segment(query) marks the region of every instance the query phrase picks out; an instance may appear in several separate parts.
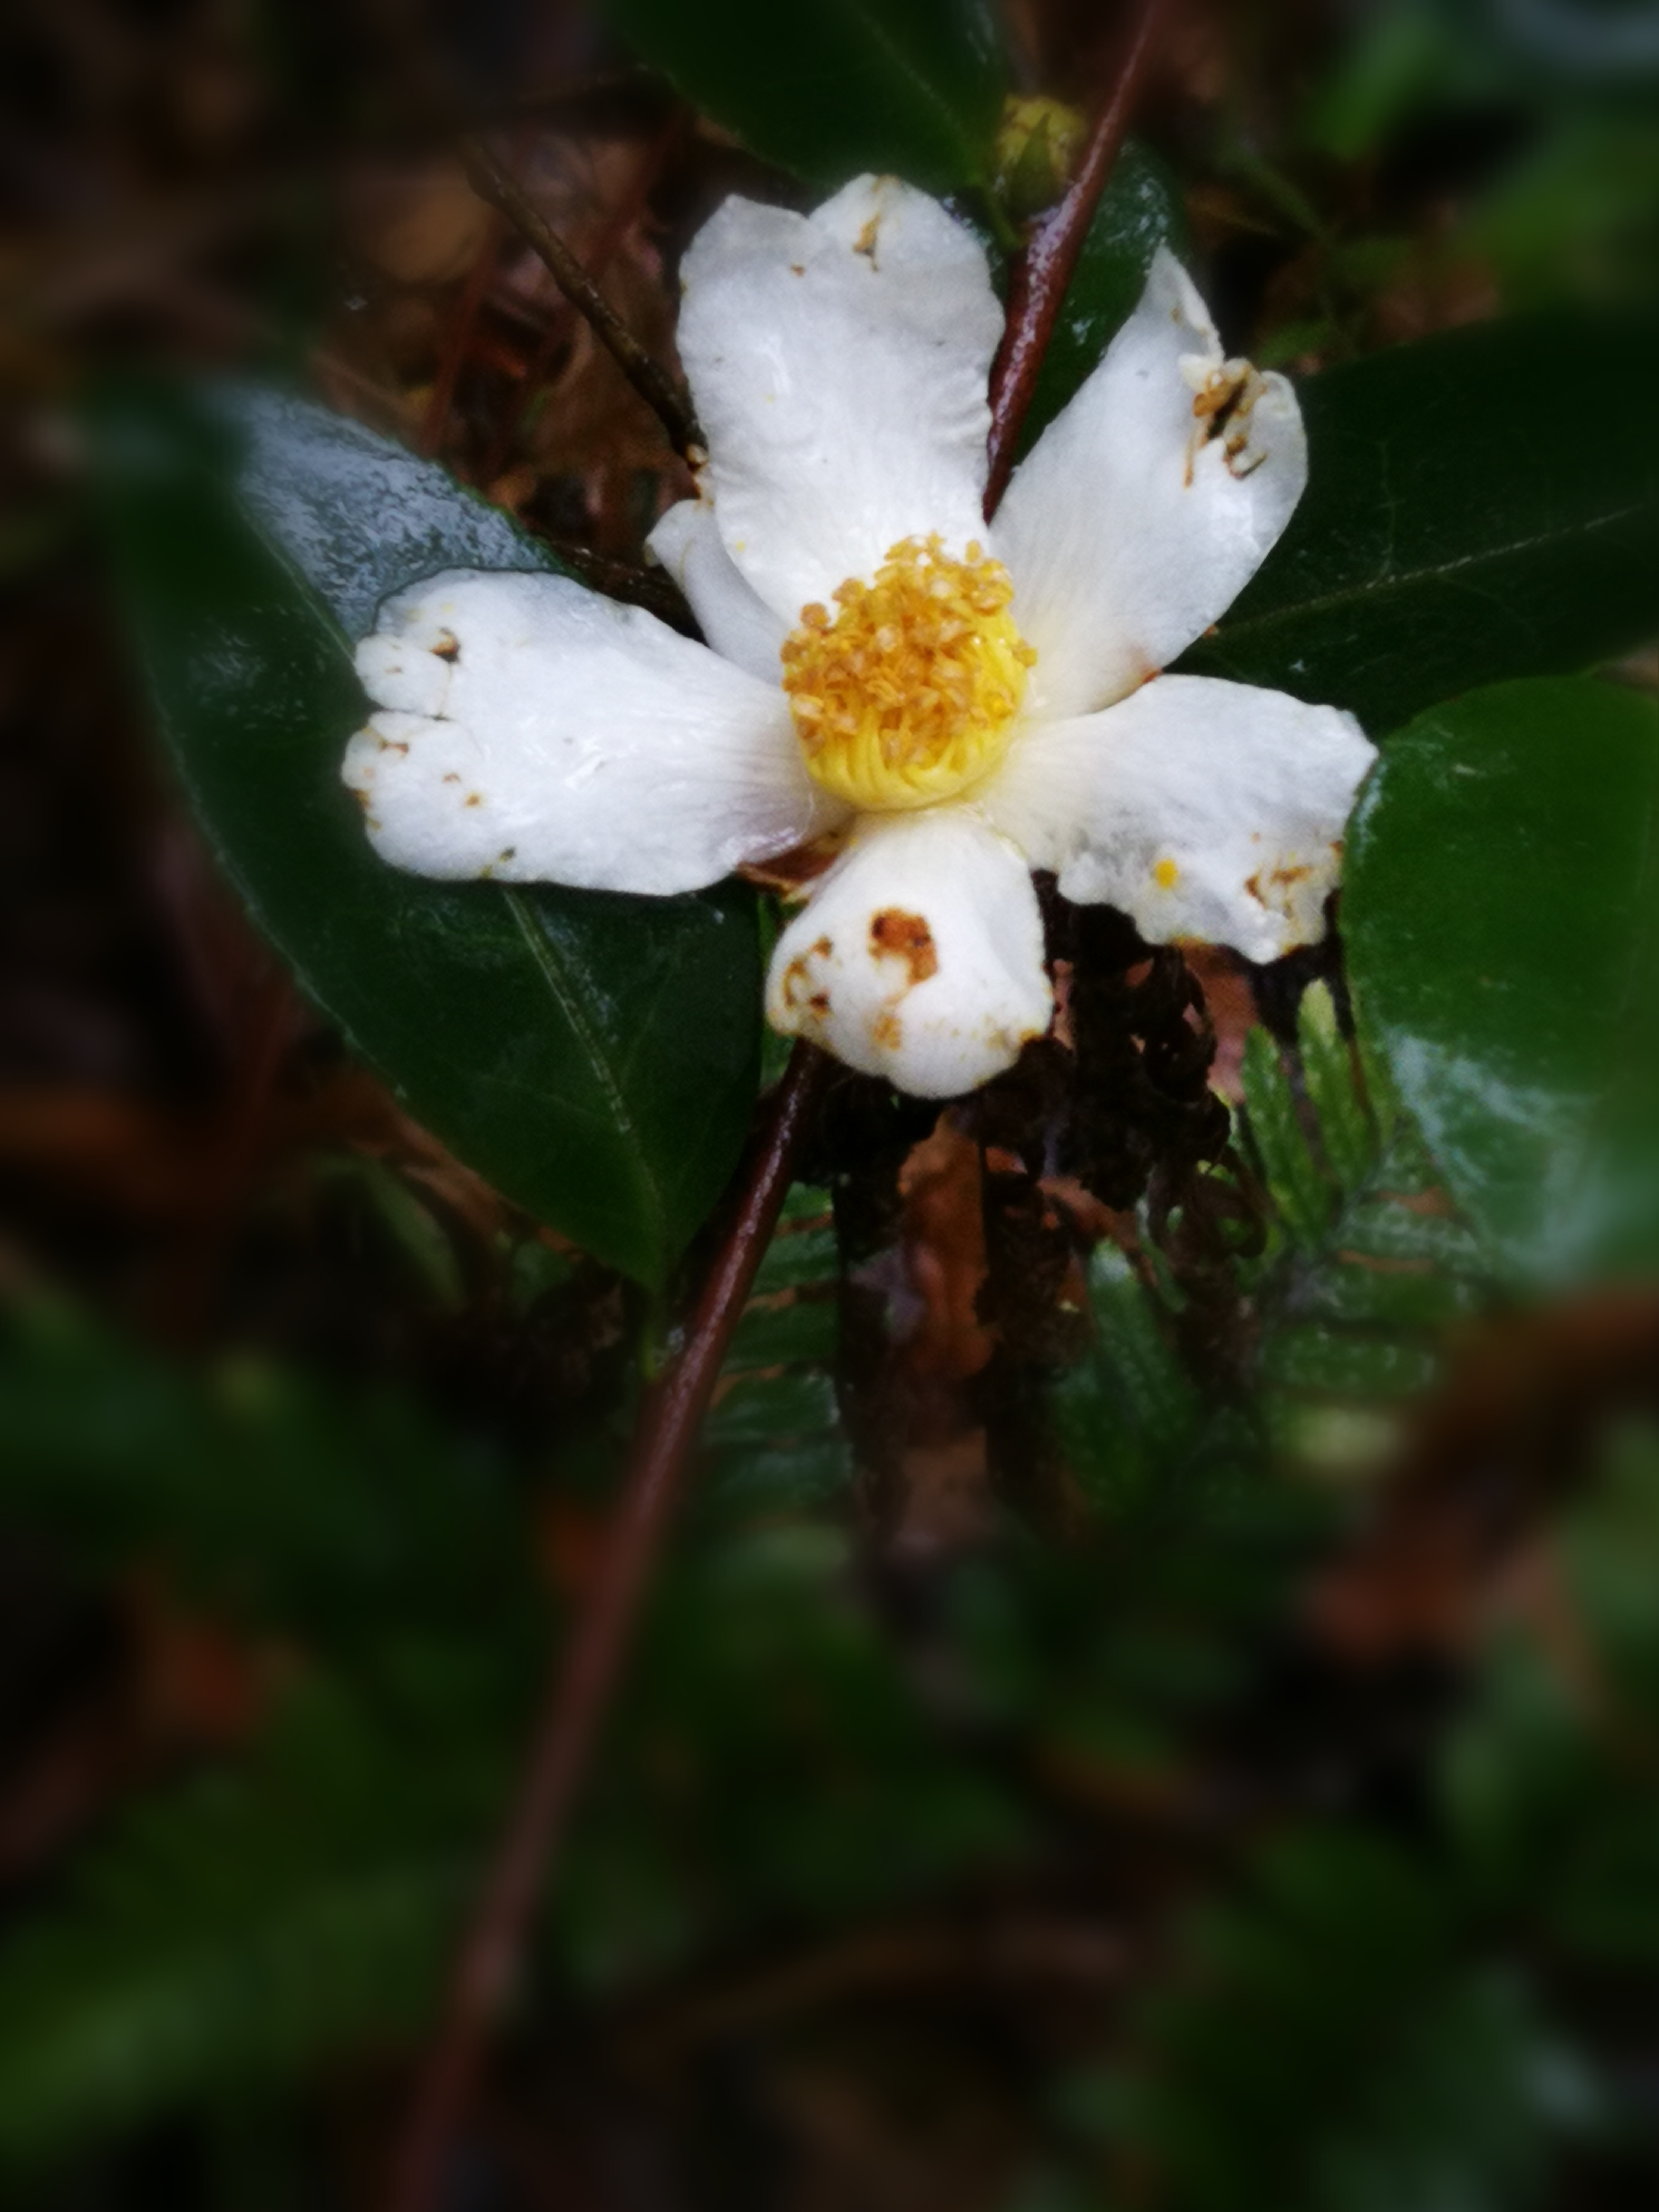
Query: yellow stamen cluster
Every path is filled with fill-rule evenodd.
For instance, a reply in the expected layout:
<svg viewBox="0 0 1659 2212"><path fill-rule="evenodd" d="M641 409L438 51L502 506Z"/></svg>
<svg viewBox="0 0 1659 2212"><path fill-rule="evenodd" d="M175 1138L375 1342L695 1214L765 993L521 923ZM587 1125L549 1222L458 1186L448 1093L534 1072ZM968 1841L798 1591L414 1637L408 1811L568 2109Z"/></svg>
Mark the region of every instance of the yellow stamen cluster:
<svg viewBox="0 0 1659 2212"><path fill-rule="evenodd" d="M1007 610L1014 592L1006 569L971 542L961 561L945 554L939 536L893 545L872 584L850 579L834 592L839 613L811 603L782 648L783 678L809 770L823 787L863 811L916 809L952 796L986 775L1005 750L1036 653L1021 637Z"/></svg>

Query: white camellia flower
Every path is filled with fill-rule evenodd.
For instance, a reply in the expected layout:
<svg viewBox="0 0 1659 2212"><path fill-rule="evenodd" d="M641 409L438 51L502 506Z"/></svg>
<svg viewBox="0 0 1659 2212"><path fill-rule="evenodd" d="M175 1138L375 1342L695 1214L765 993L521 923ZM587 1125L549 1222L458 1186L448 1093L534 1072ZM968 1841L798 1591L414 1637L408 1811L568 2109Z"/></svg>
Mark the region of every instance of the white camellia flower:
<svg viewBox="0 0 1659 2212"><path fill-rule="evenodd" d="M1054 870L1066 897L1121 908L1148 941L1203 939L1265 960L1320 936L1346 817L1373 750L1349 714L1247 685L1157 673L1222 614L1279 537L1306 481L1305 436L1290 386L1224 356L1205 307L1176 260L1160 251L1139 304L1096 369L1016 473L993 527L984 524L988 373L1004 322L979 243L935 201L894 179L861 178L808 216L732 198L688 253L678 344L708 445L700 494L665 514L650 543L689 599L708 643L690 642L650 614L548 574L444 573L391 598L356 659L377 713L350 744L343 772L388 862L434 877L534 880L635 893L679 894L812 843L820 868L775 951L766 990L772 1024L922 1097L958 1095L1008 1067L1052 1015L1033 869Z"/></svg>

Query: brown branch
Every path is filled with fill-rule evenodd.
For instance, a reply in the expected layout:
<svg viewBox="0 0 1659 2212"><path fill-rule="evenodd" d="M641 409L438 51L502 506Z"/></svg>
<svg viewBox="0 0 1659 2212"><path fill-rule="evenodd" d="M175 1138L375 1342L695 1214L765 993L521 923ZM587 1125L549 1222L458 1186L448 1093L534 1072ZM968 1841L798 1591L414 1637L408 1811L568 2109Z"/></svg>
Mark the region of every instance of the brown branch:
<svg viewBox="0 0 1659 2212"><path fill-rule="evenodd" d="M1034 397L1041 366L1090 224L1122 143L1156 43L1165 0L1141 0L1139 13L1109 98L1097 121L1076 177L1059 205L1036 228L1014 269L1005 332L992 369L990 393L992 422L988 444L989 462L983 510L988 520L994 514L1012 474L1018 435Z"/></svg>
<svg viewBox="0 0 1659 2212"><path fill-rule="evenodd" d="M597 285L635 224L639 221L688 119L689 110L676 103L621 205L611 211L585 267L591 280ZM520 425L533 396L544 381L558 347L567 337L574 311L567 299L550 315L534 350L528 370L504 409L477 480L487 488L507 465Z"/></svg>
<svg viewBox="0 0 1659 2212"><path fill-rule="evenodd" d="M714 1389L729 1340L775 1224L828 1064L815 1047L797 1044L744 1177L737 1206L686 1330L683 1347L647 1392L605 1547L567 1644L558 1656L514 1807L459 1952L438 2035L424 2067L392 2172L388 2212L430 2212L439 2201L445 2160L501 2012L593 1744L621 1673L646 1584L678 1498L687 1459Z"/></svg>
<svg viewBox="0 0 1659 2212"><path fill-rule="evenodd" d="M690 462L702 439L694 415L670 378L634 337L567 244L554 232L517 184L475 134L460 140L459 154L472 188L512 224L541 259L568 300L586 320L637 393L656 414L674 451Z"/></svg>

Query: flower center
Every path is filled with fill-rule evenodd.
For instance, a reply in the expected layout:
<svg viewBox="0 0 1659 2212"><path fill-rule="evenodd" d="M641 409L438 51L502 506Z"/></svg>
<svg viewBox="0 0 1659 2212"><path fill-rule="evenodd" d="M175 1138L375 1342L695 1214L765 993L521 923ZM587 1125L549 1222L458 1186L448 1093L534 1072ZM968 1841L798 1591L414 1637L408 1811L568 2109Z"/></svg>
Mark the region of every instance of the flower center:
<svg viewBox="0 0 1659 2212"><path fill-rule="evenodd" d="M952 796L986 775L1006 749L1035 656L1007 612L1014 591L1006 570L973 541L962 561L948 556L937 535L906 539L890 548L872 583L850 579L833 593L840 612L811 603L782 648L783 678L808 768L819 784L862 811L892 811L921 807Z"/></svg>

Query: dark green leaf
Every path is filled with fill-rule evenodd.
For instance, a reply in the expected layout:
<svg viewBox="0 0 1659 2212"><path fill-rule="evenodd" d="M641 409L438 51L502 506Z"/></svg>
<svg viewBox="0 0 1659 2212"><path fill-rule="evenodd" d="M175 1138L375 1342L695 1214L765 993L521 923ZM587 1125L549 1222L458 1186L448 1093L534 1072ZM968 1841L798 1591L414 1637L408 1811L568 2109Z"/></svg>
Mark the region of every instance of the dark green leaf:
<svg viewBox="0 0 1659 2212"><path fill-rule="evenodd" d="M937 191L986 180L1006 82L995 15L983 0L803 0L782 10L763 0L712 0L691 9L675 0L605 0L610 14L644 58L667 76L692 101L763 157L819 185L836 185L863 172L892 173Z"/></svg>
<svg viewBox="0 0 1659 2212"><path fill-rule="evenodd" d="M1456 1197L1497 1257L1523 1279L1550 1280L1659 1261L1659 976L1653 933L1659 913L1655 808L1659 797L1659 708L1639 695L1586 679L1498 686L1424 715L1391 744L1359 806L1344 912L1357 1014L1371 1051L1385 1060Z"/></svg>
<svg viewBox="0 0 1659 2212"><path fill-rule="evenodd" d="M1310 486L1281 544L1218 630L1182 658L1182 669L1270 685L1352 709L1375 737L1449 695L1507 677L1575 672L1643 641L1659 629L1659 447L1632 425L1630 362L1648 357L1653 333L1627 319L1583 315L1519 319L1443 335L1327 372L1301 387L1310 447Z"/></svg>
<svg viewBox="0 0 1659 2212"><path fill-rule="evenodd" d="M549 556L441 473L353 424L275 395L239 393L203 400L132 396L106 412L102 441L114 530L155 696L191 793L229 875L302 982L422 1121L514 1200L601 1258L652 1285L659 1282L729 1175L747 1126L757 1074L759 953L752 902L744 892L653 901L553 889L440 885L395 872L374 856L337 776L339 757L362 708L348 651L385 594L447 565L548 568Z"/></svg>
<svg viewBox="0 0 1659 2212"><path fill-rule="evenodd" d="M1035 394L1021 434L1020 451L1028 452L1042 431L1067 403L1097 364L1139 297L1158 245L1166 243L1180 256L1186 247L1184 220L1175 182L1156 158L1131 140L1122 149L1091 223L1042 365Z"/></svg>

